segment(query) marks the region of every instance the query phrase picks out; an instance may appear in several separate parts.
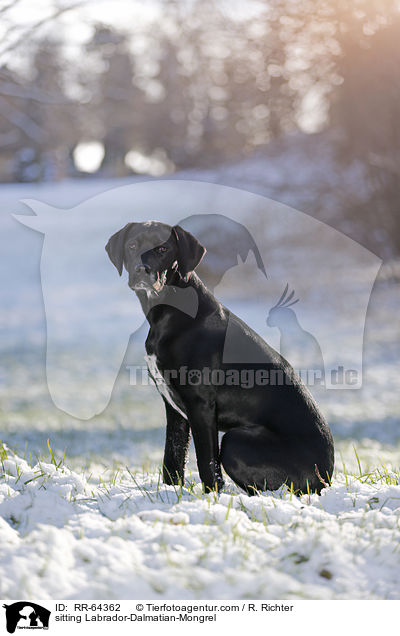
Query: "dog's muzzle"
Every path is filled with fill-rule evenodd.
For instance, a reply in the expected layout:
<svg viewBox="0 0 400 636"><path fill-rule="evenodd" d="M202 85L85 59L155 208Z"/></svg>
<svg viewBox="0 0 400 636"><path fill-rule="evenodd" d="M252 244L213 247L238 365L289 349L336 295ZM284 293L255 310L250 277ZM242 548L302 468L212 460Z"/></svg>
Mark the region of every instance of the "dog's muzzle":
<svg viewBox="0 0 400 636"><path fill-rule="evenodd" d="M134 291L143 290L150 293L159 294L165 283L165 275L152 272L149 266L144 264L140 264L135 266L133 274L130 276L129 287Z"/></svg>
<svg viewBox="0 0 400 636"><path fill-rule="evenodd" d="M139 289L151 289L155 282L155 276L151 272L150 268L146 265L142 264L138 264L130 274L129 279L129 287L135 291Z"/></svg>

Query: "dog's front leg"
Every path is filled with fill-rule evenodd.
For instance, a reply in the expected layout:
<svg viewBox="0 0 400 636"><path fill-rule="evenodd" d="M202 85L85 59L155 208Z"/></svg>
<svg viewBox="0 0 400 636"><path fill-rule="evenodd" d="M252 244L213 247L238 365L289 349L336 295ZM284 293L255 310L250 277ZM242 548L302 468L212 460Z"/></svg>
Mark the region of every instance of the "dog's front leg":
<svg viewBox="0 0 400 636"><path fill-rule="evenodd" d="M189 446L190 432L188 420L181 415L164 399L166 411L167 422L165 448L163 466L163 481L167 484L179 484L184 482L184 472Z"/></svg>
<svg viewBox="0 0 400 636"><path fill-rule="evenodd" d="M201 480L206 491L216 490L218 491L222 489L224 485L219 458L219 449L217 425L216 420L215 406L203 401L192 405L192 408L188 412L189 420L194 442L198 468Z"/></svg>

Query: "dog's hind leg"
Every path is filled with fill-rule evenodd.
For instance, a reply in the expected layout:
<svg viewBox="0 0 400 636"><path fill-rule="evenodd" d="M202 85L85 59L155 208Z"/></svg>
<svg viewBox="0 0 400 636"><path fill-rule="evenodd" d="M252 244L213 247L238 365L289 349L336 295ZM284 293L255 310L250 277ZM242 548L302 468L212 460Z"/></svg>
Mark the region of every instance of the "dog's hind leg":
<svg viewBox="0 0 400 636"><path fill-rule="evenodd" d="M291 449L286 440L281 440L264 428L258 427L240 427L229 430L223 437L221 445L220 460L224 469L234 482L249 494L254 495L257 491L276 490L285 483L289 488L293 487L295 492L300 490L307 492L307 481L309 481L309 488L313 490L320 490L322 486L317 477L313 472L314 467L311 462L307 461L308 469L302 469L299 464L301 449Z"/></svg>

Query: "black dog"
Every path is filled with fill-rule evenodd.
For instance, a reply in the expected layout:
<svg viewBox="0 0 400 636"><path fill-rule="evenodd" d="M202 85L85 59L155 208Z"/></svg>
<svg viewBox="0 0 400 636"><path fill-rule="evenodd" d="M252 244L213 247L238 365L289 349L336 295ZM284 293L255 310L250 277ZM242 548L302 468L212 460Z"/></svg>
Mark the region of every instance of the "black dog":
<svg viewBox="0 0 400 636"><path fill-rule="evenodd" d="M129 223L109 239L106 251L121 276L124 265L129 275L129 286L137 295L150 325L146 346L150 374L154 377L159 373L168 378L168 386L157 384L165 403L167 422L163 475L165 483L183 483L190 431L193 436L200 477L206 490L223 488L222 465L232 480L251 495L260 490L275 490L285 483L296 492L319 491L329 482L333 471L333 440L328 426L311 395L287 361L263 341L261 337L216 300L194 272L206 249L188 232L177 226L172 227L154 220L142 223ZM222 362L228 330L230 342L241 360L251 359L257 362L229 364ZM259 382L249 389L234 380L250 372L258 374ZM181 309L174 300L180 296L185 297ZM219 449L218 431L225 432ZM221 372L226 373L226 382L220 382Z"/></svg>

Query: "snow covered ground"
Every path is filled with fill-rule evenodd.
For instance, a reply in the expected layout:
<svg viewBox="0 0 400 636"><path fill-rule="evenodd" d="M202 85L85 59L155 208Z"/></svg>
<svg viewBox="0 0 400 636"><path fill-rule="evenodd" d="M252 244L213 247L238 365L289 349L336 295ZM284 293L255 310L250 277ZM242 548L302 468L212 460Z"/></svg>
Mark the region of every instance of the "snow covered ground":
<svg viewBox="0 0 400 636"><path fill-rule="evenodd" d="M335 436L336 470L331 487L319 497L312 495L297 499L285 491L248 498L227 478L224 493L202 495L192 447L186 481L182 490L162 485L159 472L164 442L164 413L153 386L130 386L126 365L142 360L143 332L131 339L107 409L85 422L58 410L50 399L45 374L46 328L38 265L42 247L42 236L21 226L9 214L28 211L17 201L31 197L64 207L72 206L105 189L126 183L89 181L57 184L1 186L1 251L4 268L1 272L0 345L2 364L0 371L0 458L0 598L204 598L212 599L235 598L399 598L400 532L400 378L398 372L400 303L398 265L385 262L378 276L369 303L364 336L364 378L362 390L323 391L318 398ZM359 294L365 282L361 277L353 280L354 304L341 299L333 276L318 292L321 308L325 297L336 295L339 309L337 328L332 334L332 346L351 342L355 335L353 317ZM86 359L82 392L95 396L105 371ZM74 343L61 354L65 368L73 368L81 342ZM114 346L112 327L107 331L110 347ZM249 318L256 307L245 301ZM237 167L230 176L233 184L237 178ZM197 178L209 179L211 175L198 173ZM94 303L102 296L100 287Z"/></svg>
<svg viewBox="0 0 400 636"><path fill-rule="evenodd" d="M39 462L32 467L23 459L4 449L0 487L0 596L4 598L185 599L262 598L345 599L400 598L399 567L400 475L383 468L370 475L356 476L339 470L330 488L318 495L304 496L299 499L287 492L267 493L249 498L229 482L222 494L202 494L197 474L193 473L183 488L161 485L158 472L107 471L99 474L70 471L57 457L52 464Z"/></svg>

